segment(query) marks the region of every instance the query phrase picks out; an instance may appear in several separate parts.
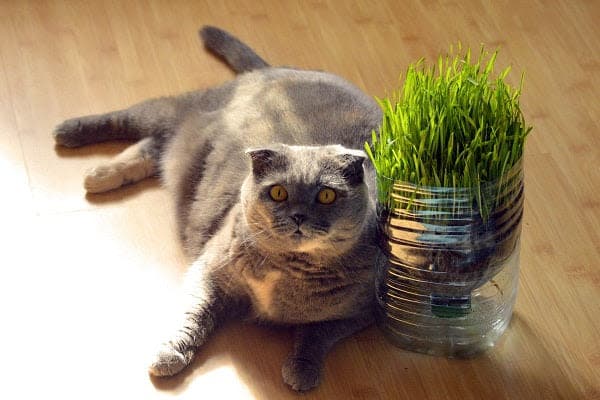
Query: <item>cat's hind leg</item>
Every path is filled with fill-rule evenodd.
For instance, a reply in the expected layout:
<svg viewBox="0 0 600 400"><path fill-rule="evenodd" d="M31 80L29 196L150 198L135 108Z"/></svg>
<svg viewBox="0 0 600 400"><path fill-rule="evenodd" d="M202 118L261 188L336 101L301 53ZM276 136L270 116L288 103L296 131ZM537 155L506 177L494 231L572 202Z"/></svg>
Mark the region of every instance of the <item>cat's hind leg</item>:
<svg viewBox="0 0 600 400"><path fill-rule="evenodd" d="M173 133L181 117L181 113L185 111L195 95L191 94L186 96L174 97L166 97L148 100L125 109L104 114L91 115L69 119L58 125L53 132L56 145L74 148L96 143L115 140L137 140L147 137L152 136L165 138Z"/></svg>
<svg viewBox="0 0 600 400"><path fill-rule="evenodd" d="M116 189L142 180L155 175L158 169L158 155L155 144L156 139L152 137L147 137L132 145L112 159L105 163L91 169L86 173L84 181L84 187L88 193L101 193Z"/></svg>
<svg viewBox="0 0 600 400"><path fill-rule="evenodd" d="M306 391L318 385L325 357L331 348L339 341L365 328L375 322L370 314L359 318L343 320L318 322L300 326L296 329L294 349L282 367L283 381L296 391Z"/></svg>

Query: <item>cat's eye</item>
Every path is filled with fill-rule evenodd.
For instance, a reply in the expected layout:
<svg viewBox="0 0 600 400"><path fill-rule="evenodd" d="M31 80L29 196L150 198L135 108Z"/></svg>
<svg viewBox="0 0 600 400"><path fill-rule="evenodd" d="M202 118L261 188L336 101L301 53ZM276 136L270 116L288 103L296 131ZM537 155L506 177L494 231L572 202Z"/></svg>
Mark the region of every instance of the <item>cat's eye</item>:
<svg viewBox="0 0 600 400"><path fill-rule="evenodd" d="M288 195L287 191L283 186L279 185L275 185L273 186L272 186L269 193L272 200L279 202L281 202L287 200Z"/></svg>
<svg viewBox="0 0 600 400"><path fill-rule="evenodd" d="M327 188L323 188L318 194L317 198L320 204L329 204L333 203L336 199L336 193L333 189Z"/></svg>

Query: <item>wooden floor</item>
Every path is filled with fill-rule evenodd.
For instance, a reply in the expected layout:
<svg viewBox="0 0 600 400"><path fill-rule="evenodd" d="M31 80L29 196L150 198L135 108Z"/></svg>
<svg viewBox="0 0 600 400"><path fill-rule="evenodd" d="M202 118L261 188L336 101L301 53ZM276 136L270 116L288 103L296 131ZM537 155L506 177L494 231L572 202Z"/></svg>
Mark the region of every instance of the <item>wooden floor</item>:
<svg viewBox="0 0 600 400"><path fill-rule="evenodd" d="M81 183L84 170L124 149L123 144L109 144L77 150L54 149L51 129L65 118L121 108L144 99L216 85L233 74L203 50L195 33L202 24L221 25L245 40L274 65L288 65L332 71L350 80L371 95L383 96L395 88L408 63L446 51L451 44L501 46L498 66L513 65L512 83L527 72L522 105L527 120L535 127L526 149L526 208L522 244L520 289L512 324L494 350L474 360L451 360L408 353L387 343L375 326L338 346L327 359L323 385L302 399L600 399L600 23L600 1L510 1L318 1L52 1L0 0L0 399L78 398L125 399L183 398L282 399L298 397L281 382L280 367L291 344L290 332L234 323L213 337L187 372L172 379L154 380L147 375L146 365L168 322L187 265L176 239L169 198L154 180L107 195L86 196Z"/></svg>

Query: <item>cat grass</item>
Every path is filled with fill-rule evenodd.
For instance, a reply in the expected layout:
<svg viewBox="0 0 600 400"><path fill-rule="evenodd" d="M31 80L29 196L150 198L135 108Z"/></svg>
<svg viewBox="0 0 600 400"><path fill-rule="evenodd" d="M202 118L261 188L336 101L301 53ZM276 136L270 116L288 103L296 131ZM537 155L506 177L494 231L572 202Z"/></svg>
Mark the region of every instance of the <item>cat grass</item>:
<svg viewBox="0 0 600 400"><path fill-rule="evenodd" d="M456 51L452 47L448 55L439 57L436 65L429 65L422 59L408 67L402 87L390 97L377 100L383 112L383 118L379 130L373 130L371 143L365 143L365 150L373 163L378 175L378 196L381 204L388 204L390 191L394 181L408 182L421 187L445 187L453 189L470 188L473 199L485 220L490 210L488 199L482 198L482 186L500 180L522 157L526 137L532 128L526 124L519 105L524 75L515 89L505 81L511 67L506 68L493 78L498 49L490 55L482 45L478 56L473 57L470 49L463 51L459 45Z"/></svg>

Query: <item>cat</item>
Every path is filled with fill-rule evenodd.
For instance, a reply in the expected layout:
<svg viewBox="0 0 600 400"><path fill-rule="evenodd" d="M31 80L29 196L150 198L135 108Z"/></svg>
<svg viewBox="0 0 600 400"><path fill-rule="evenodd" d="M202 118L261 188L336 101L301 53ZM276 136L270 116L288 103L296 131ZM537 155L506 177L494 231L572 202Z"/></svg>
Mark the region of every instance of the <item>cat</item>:
<svg viewBox="0 0 600 400"><path fill-rule="evenodd" d="M381 121L381 111L374 100L338 76L324 72L272 67L240 40L218 28L206 26L199 31L206 48L224 60L238 74L235 79L220 86L177 96L150 100L120 111L66 120L53 131L57 146L77 147L108 140L125 139L138 141L113 159L87 172L83 186L91 193L107 192L157 174L174 197L178 228L185 251L193 260L184 283L190 297L179 328L158 350L148 369L151 375L172 376L185 368L212 332L229 319L242 318L295 327L294 349L281 368L284 381L293 389L304 392L318 385L325 356L334 344L374 323L374 266L381 254L376 244L375 173L362 148Z"/></svg>

